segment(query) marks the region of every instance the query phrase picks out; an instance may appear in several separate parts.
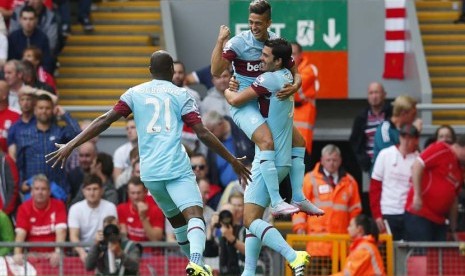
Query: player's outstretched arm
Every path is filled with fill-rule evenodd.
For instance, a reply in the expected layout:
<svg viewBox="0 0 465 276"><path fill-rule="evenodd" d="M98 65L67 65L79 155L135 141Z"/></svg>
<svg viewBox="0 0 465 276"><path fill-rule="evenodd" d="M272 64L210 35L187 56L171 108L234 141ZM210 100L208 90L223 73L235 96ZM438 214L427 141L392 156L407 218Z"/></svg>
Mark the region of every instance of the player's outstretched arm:
<svg viewBox="0 0 465 276"><path fill-rule="evenodd" d="M220 28L218 37L214 48L212 52L211 59L211 73L213 76L220 77L223 72L227 69L230 64L230 62L222 57L222 54L225 43L227 42L229 38L230 32L228 27L224 25L221 25Z"/></svg>
<svg viewBox="0 0 465 276"><path fill-rule="evenodd" d="M52 167L54 167L61 162L61 168L63 168L66 160L74 149L84 143L98 135L105 130L114 122L123 116L112 109L95 119L88 127L73 139L66 144L55 144L59 149L45 156L47 164L48 163L54 162Z"/></svg>
<svg viewBox="0 0 465 276"><path fill-rule="evenodd" d="M251 172L247 168L241 161L244 158L237 158L232 155L224 146L218 139L215 135L210 132L201 122L192 126L192 128L195 132L198 138L207 146L212 150L219 155L229 163L231 164L235 172L242 183L247 183L252 180L250 176Z"/></svg>
<svg viewBox="0 0 465 276"><path fill-rule="evenodd" d="M297 66L295 64L290 70L293 76L294 80L293 84L291 85L287 85L280 91L276 94L277 98L281 100L283 100L291 96L297 92L301 87L302 83L302 80L300 75L297 70Z"/></svg>

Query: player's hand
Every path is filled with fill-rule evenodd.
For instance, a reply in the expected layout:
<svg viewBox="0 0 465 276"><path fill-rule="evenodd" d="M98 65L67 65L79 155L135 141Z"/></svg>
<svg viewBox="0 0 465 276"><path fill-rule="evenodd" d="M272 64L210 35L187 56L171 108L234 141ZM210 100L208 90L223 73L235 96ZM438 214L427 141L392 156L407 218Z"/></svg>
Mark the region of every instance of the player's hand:
<svg viewBox="0 0 465 276"><path fill-rule="evenodd" d="M422 207L422 199L420 195L414 195L412 205L413 210L415 211L419 211Z"/></svg>
<svg viewBox="0 0 465 276"><path fill-rule="evenodd" d="M251 181L251 173L249 169L241 162L247 157L243 156L245 157L237 158L236 158L234 162L231 164L242 186L243 185L247 185L248 182Z"/></svg>
<svg viewBox="0 0 465 276"><path fill-rule="evenodd" d="M284 86L282 90L279 91L276 95L279 100L284 100L296 93L298 91L298 87L295 85L288 84Z"/></svg>
<svg viewBox="0 0 465 276"><path fill-rule="evenodd" d="M230 78L229 83L229 90L232 91L236 92L238 91L239 85L240 84L238 80L237 80L235 76L234 76Z"/></svg>
<svg viewBox="0 0 465 276"><path fill-rule="evenodd" d="M218 38L218 40L223 42L224 41L228 39L229 39L230 33L230 31L228 27L224 25L221 25L220 28Z"/></svg>
<svg viewBox="0 0 465 276"><path fill-rule="evenodd" d="M52 162L54 162L52 165L52 169L53 167L54 169L57 164L61 163L61 169L63 169L67 159L71 153L73 149L69 144L61 144L55 143L55 146L59 149L55 151L46 155L45 154L46 163L48 164Z"/></svg>
<svg viewBox="0 0 465 276"><path fill-rule="evenodd" d="M384 233L386 230L385 224L384 223L383 218L377 218L375 221L380 233Z"/></svg>

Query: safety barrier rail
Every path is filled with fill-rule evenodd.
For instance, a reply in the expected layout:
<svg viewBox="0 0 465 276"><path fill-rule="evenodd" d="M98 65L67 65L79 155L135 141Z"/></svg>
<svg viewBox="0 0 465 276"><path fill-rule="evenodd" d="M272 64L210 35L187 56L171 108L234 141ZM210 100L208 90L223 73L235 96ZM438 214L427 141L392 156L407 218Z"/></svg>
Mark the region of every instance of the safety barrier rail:
<svg viewBox="0 0 465 276"><path fill-rule="evenodd" d="M286 239L290 246L298 250L305 250L306 246L308 242L324 242L333 243L331 256L323 257L312 257L312 261L306 269L307 274L314 275L326 275L336 273L344 266L348 252L349 254L350 239L349 235L339 234L306 235L305 235L288 234ZM394 275L394 260L393 253L394 255L392 235L382 234L379 237L379 249L385 266L385 270L388 276ZM291 276L292 272L289 267L286 267L285 274L287 276Z"/></svg>

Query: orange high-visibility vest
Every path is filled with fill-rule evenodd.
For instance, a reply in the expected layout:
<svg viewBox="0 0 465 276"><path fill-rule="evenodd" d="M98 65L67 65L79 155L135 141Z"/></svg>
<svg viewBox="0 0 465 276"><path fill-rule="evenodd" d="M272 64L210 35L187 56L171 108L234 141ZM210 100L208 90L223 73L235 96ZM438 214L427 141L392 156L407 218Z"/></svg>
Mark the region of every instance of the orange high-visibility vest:
<svg viewBox="0 0 465 276"><path fill-rule="evenodd" d="M316 107L315 102L316 94L319 88L318 75L318 69L306 59L302 59L298 67L298 71L302 80L302 85L298 92L294 94L295 107L294 112L294 124L306 141L306 151L310 154L312 149L313 135L313 130L316 118Z"/></svg>
<svg viewBox="0 0 465 276"><path fill-rule="evenodd" d="M347 234L347 228L351 219L361 213L361 204L357 182L350 174L346 173L340 174L338 182L334 187L330 184L329 180L322 171L320 163L318 163L313 170L305 175L303 183L303 192L306 198L312 202L321 209L325 211L325 215L320 217L310 216L302 212L294 215L292 219L293 223L293 232L303 229L308 234ZM311 256L331 256L332 248L331 243L325 242L309 242L307 245L307 250Z"/></svg>
<svg viewBox="0 0 465 276"><path fill-rule="evenodd" d="M354 240L350 248L350 252L346 260L346 263L341 272L332 275L335 276L362 276L366 275L375 276L384 276L386 275L383 263L383 261L373 236L369 235Z"/></svg>

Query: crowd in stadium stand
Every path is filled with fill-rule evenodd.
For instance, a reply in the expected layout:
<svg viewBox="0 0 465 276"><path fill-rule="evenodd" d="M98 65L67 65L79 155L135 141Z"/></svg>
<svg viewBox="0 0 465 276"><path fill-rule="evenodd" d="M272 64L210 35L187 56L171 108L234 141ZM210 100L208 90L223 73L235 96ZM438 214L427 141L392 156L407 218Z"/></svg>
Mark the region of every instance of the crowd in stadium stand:
<svg viewBox="0 0 465 276"><path fill-rule="evenodd" d="M60 2L61 23L50 7L52 1L30 0L27 5L12 6L20 1L1 1L0 13L7 22L6 27L0 30L0 181L0 241L48 241L95 242L101 239L104 221L109 216L117 219L120 232L132 241L175 241L173 230L141 182L135 124L133 118L126 121L127 141L112 153L99 152L97 138L85 143L74 152L63 168L53 168L45 162L45 155L55 150L55 144L65 143L77 135L89 123L76 121L64 108L56 104L58 99L54 77L57 56L63 46L63 39L70 31L68 0ZM301 234L330 233L347 234L350 222L362 212L372 215L380 232L391 232L396 240L437 241L457 239L456 232L464 227L463 222L457 219L457 209L462 199L459 195L463 182L463 165L465 161L465 139L449 126L441 126L423 149L418 143L422 127L416 113L416 101L407 95L397 97L392 104L386 102L386 93L381 83L368 84L367 105L354 120L350 142L360 168L369 178L368 185L359 184L343 167L340 148L330 143L323 148L320 161L304 178L304 194L327 213L321 217L311 217L301 213L292 216L293 232ZM243 259L245 232L242 221L243 211L243 190L230 164L204 146L189 128L183 129L183 141L204 200L204 213L207 225L207 258L219 258L217 269L222 273L236 273ZM208 67L187 75L183 63L176 61L173 81L177 86L186 87L198 104L205 125L235 156L244 156L250 165L254 154L254 145L231 119L228 105L222 94L228 87L231 73L228 69L219 77L211 77ZM331 247L315 243L308 245L307 250L318 259L331 257ZM87 31L93 30L85 0L80 2L79 20ZM0 248L0 256L12 253L17 264L23 261L23 247ZM31 251L46 252L52 266L60 260L54 248L35 248ZM204 98L186 85L203 82L208 89ZM77 247L74 251L85 264L89 248ZM301 105L306 104L305 96L298 94L295 99ZM319 273L329 272L330 267L319 266ZM314 97L307 100L314 105ZM309 156L312 148L307 146Z"/></svg>

